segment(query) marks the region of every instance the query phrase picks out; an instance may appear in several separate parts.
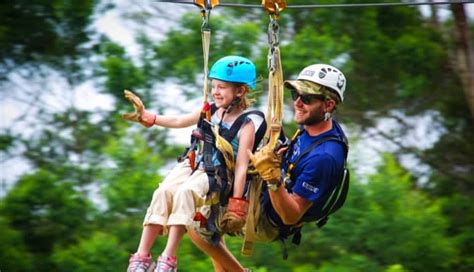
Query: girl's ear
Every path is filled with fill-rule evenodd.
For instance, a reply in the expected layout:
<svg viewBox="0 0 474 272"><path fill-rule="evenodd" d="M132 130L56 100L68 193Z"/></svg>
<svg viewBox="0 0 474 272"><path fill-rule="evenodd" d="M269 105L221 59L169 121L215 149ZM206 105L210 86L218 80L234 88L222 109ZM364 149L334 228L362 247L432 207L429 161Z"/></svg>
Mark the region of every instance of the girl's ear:
<svg viewBox="0 0 474 272"><path fill-rule="evenodd" d="M242 85L237 88L236 89L236 96L240 98L240 97L244 96L244 95L246 91L246 90L245 86Z"/></svg>

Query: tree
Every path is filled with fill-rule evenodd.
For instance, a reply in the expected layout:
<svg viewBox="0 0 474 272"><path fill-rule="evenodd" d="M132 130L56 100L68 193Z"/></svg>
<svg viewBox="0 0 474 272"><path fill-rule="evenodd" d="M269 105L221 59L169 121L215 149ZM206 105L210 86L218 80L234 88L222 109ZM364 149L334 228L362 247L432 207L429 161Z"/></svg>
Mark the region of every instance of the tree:
<svg viewBox="0 0 474 272"><path fill-rule="evenodd" d="M330 264L347 264L347 271L380 271L394 265L400 265L408 271L424 271L428 270L447 271L452 271L456 264L455 257L458 253L454 240L448 237L448 221L442 212L441 202L432 199L425 193L415 188L413 177L395 161L392 155L385 154L384 163L379 169L377 174L370 176L366 185L353 178L351 182L350 192L346 203L341 210L336 213L320 231L313 226L307 226L299 249L293 251L296 263L316 263L326 267Z"/></svg>
<svg viewBox="0 0 474 272"><path fill-rule="evenodd" d="M93 225L89 218L92 208L90 203L84 195L74 189L74 183L62 180L55 174L48 171L40 170L35 173L24 176L6 197L2 201L1 214L9 221L9 226L17 231L17 235L20 234L26 248L27 255L33 257L24 261L25 265L32 263L35 270L56 270L48 257L56 245L64 245L75 242L80 237L86 235ZM13 255L18 248L14 247L6 251Z"/></svg>
<svg viewBox="0 0 474 272"><path fill-rule="evenodd" d="M93 12L101 13L96 2L88 1L77 4L14 1L0 5L0 83L3 90L19 90L5 93L28 103L28 109L38 107L39 111L24 113L14 125L25 124L24 118L33 115L36 119L29 126L37 132L32 136L8 129L2 132L0 152L10 158L18 151L32 166L32 170L20 178L2 200L2 224L6 235L0 237L6 245L17 244L1 254L14 261L19 251L27 250L29 259L23 262L25 269L58 270L63 265L75 265L78 270L91 268L74 257L80 256L94 264L107 263L99 254L108 251L116 253L113 263L121 268L128 252L135 249L141 227L142 214L166 161L180 153L179 148L169 145L167 131L158 129L145 130L138 125L131 125L120 120L119 113L130 110L131 106L123 97L123 89L129 88L138 92L148 107L163 112L165 106L154 94L157 85L169 80L181 84L189 97L200 96L202 88L202 56L200 34L201 18L197 10L182 17L176 27L169 29L164 39L156 42L143 32L138 38L141 49L139 62L131 58L122 47L94 34L88 26ZM263 272L267 269L304 271L367 270L372 271L461 270L472 267L472 205L469 200L474 190L472 177L474 146L472 141L474 129L469 112L469 101L461 90L465 81L451 61L455 41L451 35L446 36L416 9L411 7L353 9L286 9L280 17L280 38L285 78L294 78L302 67L317 62L332 63L345 72L349 83L345 103L339 109L341 120L364 131L383 118L395 119L400 126L392 131L379 130L375 133L396 144L395 159L410 155L430 166L429 172L421 171L427 182L419 183L395 162L394 157L387 156L377 176L359 178L371 181L367 184L354 181L347 205L320 231L305 226L305 240L297 251L291 252L289 261L283 263L279 244L257 245L255 256L242 262ZM216 9L211 19L212 36L210 62L226 54L243 54L254 59L263 78L267 76L266 20L262 10ZM46 98L53 90L47 83L36 89L13 84L15 88L6 88L14 74L24 78L46 78L56 70L67 79L60 96L67 96L82 78L93 78L98 90L114 99L116 109L109 111L82 111L67 103L58 112ZM407 119L432 114L441 137L433 146L424 150L405 142L404 132L417 127ZM212 265L187 240L181 251L194 270L208 271ZM464 22L457 6L454 20L439 21L440 25L452 32L473 22ZM150 13L126 14L122 18L142 19L142 15L159 17L161 6ZM241 242L237 237L227 240L233 252L238 254ZM286 131L292 132L296 124L290 123Z"/></svg>
<svg viewBox="0 0 474 272"><path fill-rule="evenodd" d="M452 61L454 67L459 71L467 101L471 112L471 118L474 118L474 50L472 42L472 37L470 33L469 24L467 17L465 8L463 4L451 4L451 9L454 15L455 31L455 37L454 41L456 45L455 48L455 57Z"/></svg>
<svg viewBox="0 0 474 272"><path fill-rule="evenodd" d="M9 271L33 271L32 267L32 263L30 254L26 253L27 249L23 238L20 232L11 227L7 220L2 216L0 219L0 226L2 230L0 234L0 257L2 260L2 269Z"/></svg>
<svg viewBox="0 0 474 272"><path fill-rule="evenodd" d="M82 73L77 62L81 56L87 55L87 50L82 46L91 40L87 28L92 19L92 15L96 2L91 0L74 3L67 1L57 1L52 4L48 1L40 0L33 1L5 1L0 4L0 55L0 81L6 80L6 75L10 72L16 72L19 67L26 69L31 76L40 65L48 65L65 73L69 79L77 79Z"/></svg>

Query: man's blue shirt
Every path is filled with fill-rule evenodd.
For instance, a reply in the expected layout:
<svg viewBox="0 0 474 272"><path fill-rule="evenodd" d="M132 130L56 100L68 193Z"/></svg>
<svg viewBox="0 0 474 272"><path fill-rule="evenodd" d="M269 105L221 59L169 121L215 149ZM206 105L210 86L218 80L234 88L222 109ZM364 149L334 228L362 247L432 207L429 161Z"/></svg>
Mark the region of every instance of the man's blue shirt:
<svg viewBox="0 0 474 272"><path fill-rule="evenodd" d="M322 208L331 191L335 188L336 184L342 180L344 171L345 153L345 148L343 144L337 141L330 140L321 144L301 157L291 173L291 180L285 185L287 190L300 196L314 203L303 217L303 222L312 219L312 222L319 217ZM286 156L286 160L282 161L282 168L285 174L289 164L295 161L303 151L313 143L325 137L336 137L342 140L345 136L343 131L339 124L333 120L332 129L322 134L315 136L311 136L305 131L298 137ZM272 221L279 225L283 225L281 219L273 208L267 191L265 191L262 201L263 208Z"/></svg>

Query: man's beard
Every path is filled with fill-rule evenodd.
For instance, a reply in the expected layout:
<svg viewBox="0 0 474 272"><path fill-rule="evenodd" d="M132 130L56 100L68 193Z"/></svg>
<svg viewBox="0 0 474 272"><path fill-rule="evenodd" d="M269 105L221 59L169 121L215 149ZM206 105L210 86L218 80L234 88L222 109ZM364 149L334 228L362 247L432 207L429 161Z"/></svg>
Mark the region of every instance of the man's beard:
<svg viewBox="0 0 474 272"><path fill-rule="evenodd" d="M323 108L319 108L310 113L310 115L307 119L303 120L302 125L310 126L318 124L324 120L324 111L321 109Z"/></svg>

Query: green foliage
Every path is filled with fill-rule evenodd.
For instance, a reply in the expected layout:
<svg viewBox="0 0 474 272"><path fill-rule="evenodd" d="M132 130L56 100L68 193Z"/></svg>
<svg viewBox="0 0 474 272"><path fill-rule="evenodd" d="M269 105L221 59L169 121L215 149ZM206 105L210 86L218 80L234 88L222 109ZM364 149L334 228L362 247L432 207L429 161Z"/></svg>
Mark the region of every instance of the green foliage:
<svg viewBox="0 0 474 272"><path fill-rule="evenodd" d="M5 152L13 147L15 141L15 137L13 135L7 134L1 134L0 137L0 151Z"/></svg>
<svg viewBox="0 0 474 272"><path fill-rule="evenodd" d="M329 63L333 60L344 55L350 42L350 38L346 35L339 36L336 40L331 36L330 29L324 28L321 32L309 25L302 28L293 38L294 42L282 47L282 59L286 77L298 74L302 68L302 63Z"/></svg>
<svg viewBox="0 0 474 272"><path fill-rule="evenodd" d="M54 269L50 261L45 256L52 252L54 245L65 245L75 242L79 237L84 235L93 226L88 215L92 212L92 207L84 194L75 190L74 184L65 180L61 180L54 174L44 170L40 170L35 173L24 176L2 201L1 213L8 219L10 226L21 233L28 252L34 255L34 266L39 270L47 270Z"/></svg>
<svg viewBox="0 0 474 272"><path fill-rule="evenodd" d="M10 226L7 220L2 216L0 216L0 229L2 230L0 233L0 250L1 268L6 271L32 271L31 255L27 253L27 251L21 232L16 230Z"/></svg>
<svg viewBox="0 0 474 272"><path fill-rule="evenodd" d="M129 253L135 250L140 237L143 214L168 162L182 151L182 147L170 146L167 130L149 129L121 120L119 114L133 109L123 97L123 88L137 91L148 106L153 94L152 87L172 79L183 85L187 96L194 97L201 95L203 63L200 28L202 20L197 11L178 18L178 25L167 32L166 37L157 44L143 32L137 38L141 50L138 62L129 56L124 48L102 37L92 43L89 25L97 1L35 1L7 1L0 6L0 81L5 81L7 73L16 72L26 77L41 74L34 67L54 67L74 86L86 74L94 78L101 91L115 98L115 110L91 112L70 108L56 113L41 105L32 127L38 131L31 136L16 135L9 129L0 135L0 151L9 158L10 152L18 147L32 167L0 201L0 249L1 269L9 271L64 271L125 270ZM341 110L341 117L364 128L397 110L411 116L432 111L440 115L439 121L450 133L444 136L429 150L404 149L401 154L415 154L432 168L423 192L413 176L399 165L393 156L385 155L383 164L376 175L362 178L366 183L353 179L347 204L321 230L306 225L301 246L289 245L290 260L282 260L280 243L256 244L252 258L239 258L245 266L257 271L463 271L473 268L474 224L472 198L473 146L473 127L459 79L449 64L449 50L454 50L456 45L451 38L442 36L443 31L452 32L453 22L448 21L438 29L431 26L416 8L406 7L352 9L286 9L280 19L280 41L285 78L295 77L302 67L317 62L328 62L340 67L348 79L347 98ZM224 55L242 54L256 61L259 76L267 77L267 59L266 28L269 20L260 10L222 9L211 17L210 64ZM211 262L186 238L179 249L180 269L184 271L212 271ZM242 241L237 236L225 240L233 253L238 257ZM159 238L153 250L155 256L160 253L167 238ZM284 129L289 136L297 127L291 121ZM158 102L155 108L160 113L164 107ZM71 90L62 90L67 99ZM43 91L46 95L51 86L45 86ZM308 0L301 0L302 4L315 2ZM346 0L339 3L363 2ZM318 4L335 2L324 0Z"/></svg>
<svg viewBox="0 0 474 272"><path fill-rule="evenodd" d="M64 72L71 79L80 74L79 65L75 62L80 57L88 53L83 46L89 39L87 28L90 22L92 13L96 4L94 0L76 1L48 1L42 0L26 1L21 0L17 1L3 1L0 5L0 57L0 71L6 72L18 65L31 65L38 66L46 64ZM0 80L5 80L1 76Z"/></svg>
<svg viewBox="0 0 474 272"><path fill-rule="evenodd" d="M99 271L109 271L126 270L127 264L122 260L126 260L128 255L125 252L120 246L116 237L106 233L96 232L86 239L81 239L78 243L67 248L56 248L52 259L56 266L58 271L71 271L84 272L101 270Z"/></svg>
<svg viewBox="0 0 474 272"><path fill-rule="evenodd" d="M353 181L347 202L342 210L335 215L321 231L321 236L317 238L323 248L327 247L332 248L326 257L332 258L333 254L344 256L348 253L358 253L368 257L375 263L382 267L397 264L401 264L410 271L424 271L429 270L448 271L453 264L457 251L452 239L446 238L447 222L440 209L440 203L432 200L423 193L414 189L412 177L396 163L392 156L385 155L385 162L377 174L370 178L368 184L361 184Z"/></svg>
<svg viewBox="0 0 474 272"><path fill-rule="evenodd" d="M441 200L443 212L445 214L451 218L449 232L451 236L453 236L456 246L460 252L455 261L458 265L459 270L463 270L468 269L474 265L474 257L472 253L474 249L474 207L472 204L472 199L466 196L459 194L457 194L450 198L444 198Z"/></svg>
<svg viewBox="0 0 474 272"><path fill-rule="evenodd" d="M330 261L332 262L323 263L320 269L316 270L319 271L325 272L336 271L355 271L353 272L360 271L360 272L367 271L383 271L382 268L367 256L363 255L353 254L349 254L347 255L343 255Z"/></svg>
<svg viewBox="0 0 474 272"><path fill-rule="evenodd" d="M104 76L106 80L105 85L105 92L110 94L117 98L123 98L123 90L126 89L132 90L147 87L147 79L145 76L144 71L135 65L134 63L126 53L123 47L110 42L104 42L100 47L100 51L106 58L100 63L101 69L98 71L99 75Z"/></svg>
<svg viewBox="0 0 474 272"><path fill-rule="evenodd" d="M159 62L150 75L157 79L172 78L177 78L182 84L193 84L196 80L196 74L202 73L203 61L203 53L200 28L203 19L195 13L188 13L181 18L179 26L175 29L170 30L167 34L167 39L154 47L154 55L151 57ZM261 34L258 25L252 22L236 22L227 20L223 17L219 16L213 16L211 23L211 37L209 67L215 61L220 58L227 55L243 55L252 58L253 47L259 36ZM185 93L189 96L195 96L201 94L200 88L194 88L190 87Z"/></svg>
<svg viewBox="0 0 474 272"><path fill-rule="evenodd" d="M151 153L152 150L147 146L148 142L141 136L134 134L130 138L114 139L110 140L104 150L109 155L113 167L104 168L100 177L104 182L103 193L107 201L108 207L110 212L124 213L129 210L134 210L143 211L147 206L154 190L162 179L158 175L157 170L165 163L158 156Z"/></svg>

